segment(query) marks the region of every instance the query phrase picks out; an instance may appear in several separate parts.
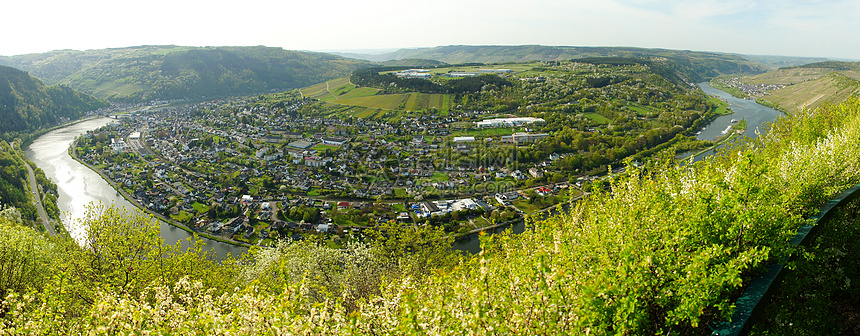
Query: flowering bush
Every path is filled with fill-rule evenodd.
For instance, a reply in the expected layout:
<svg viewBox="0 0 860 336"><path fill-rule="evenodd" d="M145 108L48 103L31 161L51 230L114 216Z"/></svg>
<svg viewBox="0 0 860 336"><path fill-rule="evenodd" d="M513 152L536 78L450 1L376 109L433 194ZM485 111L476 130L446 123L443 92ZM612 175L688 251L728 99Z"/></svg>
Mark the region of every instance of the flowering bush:
<svg viewBox="0 0 860 336"><path fill-rule="evenodd" d="M763 262L789 252L788 241L811 212L829 197L860 181L860 101L853 100L838 106L829 106L779 119L765 135L728 148L709 160L681 165L657 160L644 169L632 169L611 179L608 190L597 189L566 213L530 223L531 229L520 235L502 234L482 238L482 253L465 259L440 246L444 233L392 227L377 236L374 244L353 244L339 251L314 243L281 244L276 249L256 250L240 261L215 264L195 251L165 253L157 239L142 245L115 244L118 254L99 254L94 248L81 248L73 255L92 263L111 261L111 267L143 267L148 275L127 283L124 278L135 273L106 269L98 282L65 274L86 271L85 263L42 261L60 269L46 285L33 285L29 291L16 290L6 297L2 334L107 334L391 334L700 334L707 322L731 316L732 297ZM113 227L124 227L119 221L105 221ZM122 246L138 246L124 251Z"/></svg>

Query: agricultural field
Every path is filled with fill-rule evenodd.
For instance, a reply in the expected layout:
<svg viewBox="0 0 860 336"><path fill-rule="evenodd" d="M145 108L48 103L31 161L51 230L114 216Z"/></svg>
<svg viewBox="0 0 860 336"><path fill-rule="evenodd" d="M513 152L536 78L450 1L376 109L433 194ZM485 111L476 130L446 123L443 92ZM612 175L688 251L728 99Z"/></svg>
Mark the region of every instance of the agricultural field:
<svg viewBox="0 0 860 336"><path fill-rule="evenodd" d="M143 85L114 82L100 82L94 79L88 79L79 84L84 86L86 90L90 91L95 96L100 98L115 97L130 96L138 92L150 91L151 87Z"/></svg>
<svg viewBox="0 0 860 336"><path fill-rule="evenodd" d="M780 69L755 76L745 77L742 81L747 84L753 85L770 84L791 85L806 81L817 79L835 70L831 69L819 68L790 68L788 69Z"/></svg>
<svg viewBox="0 0 860 336"><path fill-rule="evenodd" d="M788 86L772 92L761 99L766 101L775 104L784 109L789 113L798 111L806 107L811 108L815 108L827 103L839 103L854 95L860 95L860 82L854 79L845 76L839 73L831 73L816 79Z"/></svg>
<svg viewBox="0 0 860 336"><path fill-rule="evenodd" d="M415 92L410 93L378 95L380 89L365 87L358 87L349 82L349 77L344 77L304 88L300 90L304 97L317 99L330 104L357 107L348 111L354 116L362 118L377 117L387 111L395 111L399 110L410 111L417 111L435 109L442 115L446 115L453 105L451 95L445 94L427 94Z"/></svg>

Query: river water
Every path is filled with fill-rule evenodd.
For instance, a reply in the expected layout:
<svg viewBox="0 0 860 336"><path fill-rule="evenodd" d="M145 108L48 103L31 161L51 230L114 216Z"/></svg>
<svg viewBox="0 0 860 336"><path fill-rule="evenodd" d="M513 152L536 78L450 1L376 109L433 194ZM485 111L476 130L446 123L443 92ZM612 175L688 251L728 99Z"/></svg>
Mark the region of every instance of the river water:
<svg viewBox="0 0 860 336"><path fill-rule="evenodd" d="M747 127L743 135L752 138L757 136L756 131L763 132L765 124L772 122L782 115L782 112L766 106L761 105L752 100L748 100L736 98L725 92L712 87L707 83L700 83L699 85L705 93L725 100L734 113L730 115L720 116L711 122L697 137L699 140L713 140L718 137L726 134L721 133L731 125L731 120L746 120ZM715 150L710 150L698 156L693 160L697 161L714 154Z"/></svg>
<svg viewBox="0 0 860 336"><path fill-rule="evenodd" d="M26 152L26 156L44 170L47 176L57 183L59 191L58 206L63 213L62 218L67 229L74 237L81 237L85 229L76 222L85 215L86 206L92 202L112 203L136 211L140 211L121 196L99 175L71 158L67 151L75 137L110 123L113 119L101 118L86 121L50 132L40 137L30 145ZM720 97L728 102L734 114L718 117L707 126L697 138L704 140L712 140L717 137L730 125L732 119L740 120L745 119L748 125L744 135L752 138L756 137L756 129L762 130L765 123L772 122L781 115L779 111L756 103L751 100L738 99L705 83L698 84L706 94ZM173 243L188 238L191 234L161 221L161 233L166 242ZM228 253L237 256L244 252L244 248L203 238L207 246L212 248L219 257ZM454 244L455 249L476 253L480 251L480 241L477 234L458 239ZM525 229L525 221L518 221L509 226L499 228L487 233L497 233L509 229L514 233L522 233ZM715 153L712 150L694 158L698 160Z"/></svg>
<svg viewBox="0 0 860 336"><path fill-rule="evenodd" d="M732 125L732 119L739 120L744 119L747 123L747 128L743 135L752 138L757 137L756 130L763 132L765 124L772 122L782 115L782 112L759 104L754 101L736 98L725 92L712 87L707 83L700 83L699 85L705 93L725 100L734 113L730 115L720 116L715 119L696 137L701 140L711 140L724 135L722 132ZM477 235L470 235L455 242L454 248L473 253L480 252L480 241ZM525 229L525 221L519 221L510 226L495 229L491 233L498 233L510 228L513 233L522 233ZM696 162L716 153L713 149L693 158ZM560 210L553 210L548 215L555 215ZM565 205L561 211L566 211L570 207ZM679 158L687 157L682 154Z"/></svg>
<svg viewBox="0 0 860 336"><path fill-rule="evenodd" d="M26 150L25 156L46 172L47 177L57 184L59 195L57 205L62 213L61 218L68 232L79 241L85 234L85 227L79 222L85 215L87 206L91 203L98 202L124 207L130 211L141 211L115 191L101 176L75 160L68 153L68 149L76 137L108 124L114 120L107 118L99 118L85 121L49 132L36 139ZM160 220L161 235L167 244L174 244L178 241L183 241L192 235L188 232L172 226ZM207 248L213 249L217 257L223 257L229 253L238 257L248 249L203 238Z"/></svg>

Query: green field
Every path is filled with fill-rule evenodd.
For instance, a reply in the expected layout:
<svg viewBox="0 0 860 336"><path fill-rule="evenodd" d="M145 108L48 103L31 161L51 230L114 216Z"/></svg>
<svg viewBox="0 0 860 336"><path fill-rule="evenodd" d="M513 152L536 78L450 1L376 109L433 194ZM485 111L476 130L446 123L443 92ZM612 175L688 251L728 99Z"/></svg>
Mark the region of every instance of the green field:
<svg viewBox="0 0 860 336"><path fill-rule="evenodd" d="M314 98L329 104L356 107L342 110L337 113L347 113L360 118L380 118L384 117L393 118L397 116L388 114L385 111L423 111L435 109L442 115L446 115L453 105L451 94L427 94L415 92L411 93L379 95L379 89L364 87L357 87L349 82L349 76L337 79L307 87L300 90L306 98Z"/></svg>
<svg viewBox="0 0 860 336"><path fill-rule="evenodd" d="M300 89L300 91L305 98L311 98L326 101L336 98L333 92L337 92L341 87L349 86L349 77L343 77L325 82L324 82Z"/></svg>
<svg viewBox="0 0 860 336"><path fill-rule="evenodd" d="M653 114L659 113L659 109L649 106L643 106L638 104L632 103L631 103L626 106L629 110L633 111L639 116L647 116Z"/></svg>
<svg viewBox="0 0 860 336"><path fill-rule="evenodd" d="M587 112L589 113L584 113L584 116L598 123L603 124L608 124L612 121L607 118L599 114L592 112Z"/></svg>
<svg viewBox="0 0 860 336"><path fill-rule="evenodd" d="M338 149L340 147L331 145L327 145L320 143L312 148L320 152L325 152L326 149L329 149L333 151Z"/></svg>

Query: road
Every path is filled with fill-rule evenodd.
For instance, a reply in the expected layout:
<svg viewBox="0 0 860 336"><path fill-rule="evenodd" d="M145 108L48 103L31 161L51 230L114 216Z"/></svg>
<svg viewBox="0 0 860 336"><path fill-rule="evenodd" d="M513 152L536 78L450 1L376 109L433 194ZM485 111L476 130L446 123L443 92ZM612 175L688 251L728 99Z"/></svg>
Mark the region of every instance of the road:
<svg viewBox="0 0 860 336"><path fill-rule="evenodd" d="M46 231L52 236L56 236L57 234L54 228L53 223L48 216L41 201L37 186L38 186L35 175L34 171L29 164L25 162L28 171L29 177L29 183L31 188L31 192L35 201L38 213L43 222Z"/></svg>

